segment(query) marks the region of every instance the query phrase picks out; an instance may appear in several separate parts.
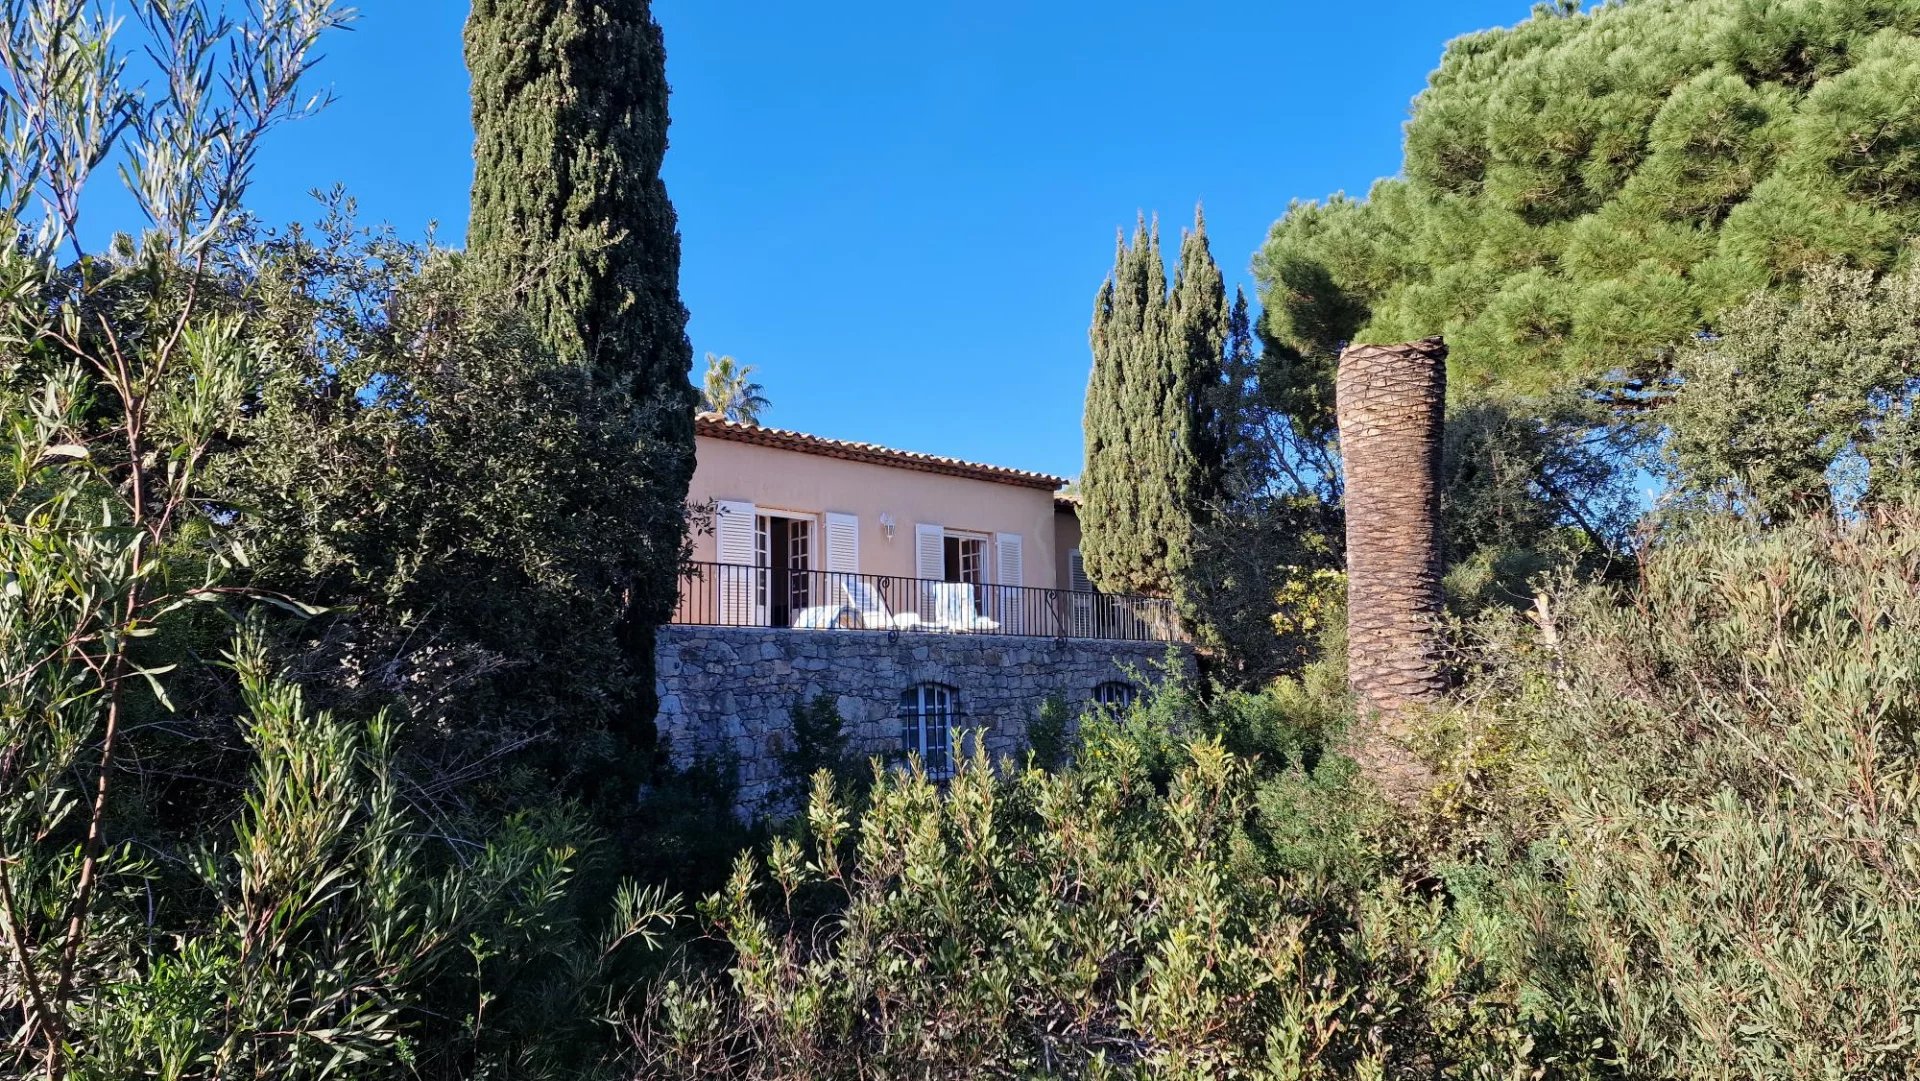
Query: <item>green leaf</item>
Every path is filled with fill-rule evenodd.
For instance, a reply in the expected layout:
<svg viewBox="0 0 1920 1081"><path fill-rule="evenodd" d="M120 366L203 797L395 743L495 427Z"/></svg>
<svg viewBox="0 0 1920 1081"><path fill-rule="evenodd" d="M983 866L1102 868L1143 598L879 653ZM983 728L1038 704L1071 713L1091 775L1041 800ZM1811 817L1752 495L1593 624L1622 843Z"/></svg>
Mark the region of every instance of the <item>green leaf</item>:
<svg viewBox="0 0 1920 1081"><path fill-rule="evenodd" d="M146 679L156 698L164 708L171 712L177 711L162 685L156 677L174 670L178 667L176 663L156 668L146 668L136 667L134 672Z"/></svg>

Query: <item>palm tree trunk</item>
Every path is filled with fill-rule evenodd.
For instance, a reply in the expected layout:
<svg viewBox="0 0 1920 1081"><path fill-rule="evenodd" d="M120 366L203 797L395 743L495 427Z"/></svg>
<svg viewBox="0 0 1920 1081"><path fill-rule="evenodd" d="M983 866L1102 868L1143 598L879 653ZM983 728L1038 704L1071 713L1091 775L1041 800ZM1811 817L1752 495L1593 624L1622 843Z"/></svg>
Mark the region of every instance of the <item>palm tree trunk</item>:
<svg viewBox="0 0 1920 1081"><path fill-rule="evenodd" d="M1441 656L1440 468L1444 415L1446 346L1438 337L1400 345L1352 347L1340 357L1336 386L1338 421L1346 471L1349 679L1357 704L1351 751L1364 772L1395 802L1410 806L1432 787L1432 772L1405 744L1400 722L1409 707L1436 700L1447 688Z"/></svg>

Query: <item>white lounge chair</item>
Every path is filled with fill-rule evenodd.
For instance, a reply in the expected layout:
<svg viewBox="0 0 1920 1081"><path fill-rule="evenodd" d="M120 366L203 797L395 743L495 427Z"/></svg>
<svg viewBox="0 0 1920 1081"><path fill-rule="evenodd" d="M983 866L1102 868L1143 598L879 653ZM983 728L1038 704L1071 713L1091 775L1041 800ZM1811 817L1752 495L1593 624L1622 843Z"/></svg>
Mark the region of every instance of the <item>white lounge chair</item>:
<svg viewBox="0 0 1920 1081"><path fill-rule="evenodd" d="M934 584L934 626L940 629L961 632L988 632L999 630L1001 625L996 621L976 613L974 587L968 583L944 582Z"/></svg>
<svg viewBox="0 0 1920 1081"><path fill-rule="evenodd" d="M804 608L793 617L791 624L792 629L836 629L846 627L856 627L861 625L859 614L851 607L844 605L821 605Z"/></svg>
<svg viewBox="0 0 1920 1081"><path fill-rule="evenodd" d="M887 629L900 630L918 628L922 622L917 613L892 613L881 592L874 583L849 576L841 580L841 585L851 607L857 615L860 625L867 629Z"/></svg>

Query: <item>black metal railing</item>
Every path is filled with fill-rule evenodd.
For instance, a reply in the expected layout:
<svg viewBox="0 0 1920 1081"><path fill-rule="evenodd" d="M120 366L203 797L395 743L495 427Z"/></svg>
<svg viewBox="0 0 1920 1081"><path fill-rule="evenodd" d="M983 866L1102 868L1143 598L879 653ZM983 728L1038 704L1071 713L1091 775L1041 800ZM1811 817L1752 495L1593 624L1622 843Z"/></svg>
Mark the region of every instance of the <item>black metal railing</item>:
<svg viewBox="0 0 1920 1081"><path fill-rule="evenodd" d="M679 601L671 622L686 625L773 627L801 630L885 631L1006 635L1160 642L1184 641L1172 604L1167 599L979 583L950 582L879 575L700 562L684 566L679 582Z"/></svg>

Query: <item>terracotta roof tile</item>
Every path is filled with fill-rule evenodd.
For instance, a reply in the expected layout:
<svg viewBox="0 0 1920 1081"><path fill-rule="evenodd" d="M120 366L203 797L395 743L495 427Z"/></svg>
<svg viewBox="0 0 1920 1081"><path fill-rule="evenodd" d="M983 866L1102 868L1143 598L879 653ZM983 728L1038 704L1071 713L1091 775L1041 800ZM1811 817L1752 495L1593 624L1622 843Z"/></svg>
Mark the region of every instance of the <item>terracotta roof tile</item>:
<svg viewBox="0 0 1920 1081"><path fill-rule="evenodd" d="M833 439L794 431L743 424L709 414L696 416L697 435L829 457L892 466L939 474L951 475L1053 491L1067 483L1065 478L1035 472L971 462L955 458L889 448L875 444Z"/></svg>

